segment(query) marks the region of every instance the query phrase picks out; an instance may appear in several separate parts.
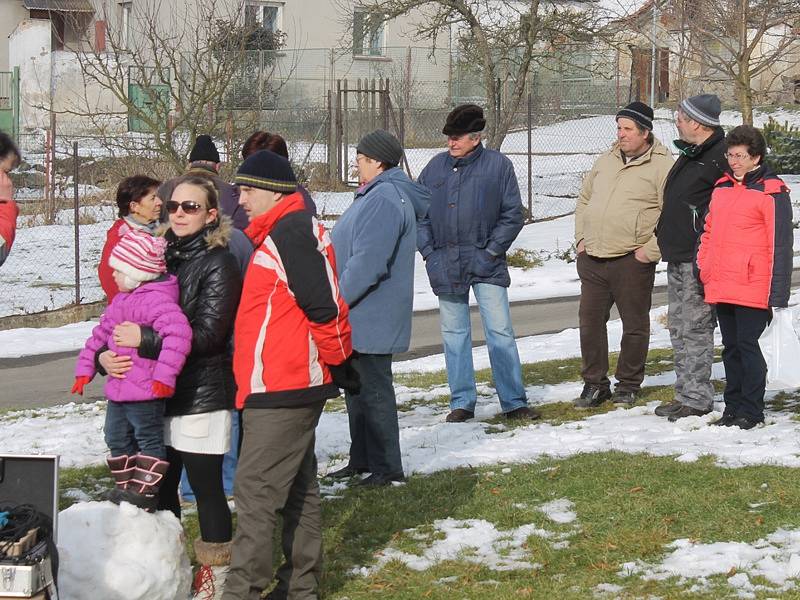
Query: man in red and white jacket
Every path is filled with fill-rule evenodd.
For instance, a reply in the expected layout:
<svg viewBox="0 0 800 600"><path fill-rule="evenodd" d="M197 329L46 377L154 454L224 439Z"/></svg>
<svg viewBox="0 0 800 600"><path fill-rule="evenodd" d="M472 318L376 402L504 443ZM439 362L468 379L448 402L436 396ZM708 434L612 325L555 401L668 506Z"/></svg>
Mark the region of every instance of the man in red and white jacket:
<svg viewBox="0 0 800 600"><path fill-rule="evenodd" d="M315 451L315 429L326 399L338 397L340 387L357 394L360 386L357 373L350 364L352 349L347 305L339 293L333 249L326 229L307 211L288 160L266 149L249 156L239 169L235 181L240 187L240 203L251 220L245 232L256 246L245 276L235 327L234 342L234 371L238 388L236 406L243 411L243 441L234 488L238 522L223 600L250 599L269 586L272 579L272 543L277 511L283 514L284 530L293 532L292 539L282 542L292 548L278 574L277 597L317 597L322 555L321 514Z"/></svg>

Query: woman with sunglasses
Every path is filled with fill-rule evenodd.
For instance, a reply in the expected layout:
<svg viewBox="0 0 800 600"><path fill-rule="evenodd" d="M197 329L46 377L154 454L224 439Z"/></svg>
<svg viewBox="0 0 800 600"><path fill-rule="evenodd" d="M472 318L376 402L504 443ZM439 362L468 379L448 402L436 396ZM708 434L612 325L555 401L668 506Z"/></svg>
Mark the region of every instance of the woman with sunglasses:
<svg viewBox="0 0 800 600"><path fill-rule="evenodd" d="M166 204L169 226L165 236L168 242L166 256L168 272L177 276L180 287L180 304L191 325L193 335L191 351L183 370L177 380L174 396L166 402L165 439L169 468L160 487L159 509L172 511L179 518L181 513L178 490L181 471L184 466L196 498L201 537L194 544L196 558L201 567L195 580L195 597L212 598L216 595L205 596L212 587L221 593L229 562L232 533L231 515L223 488L222 475L223 457L230 447L231 422L235 391L231 359L230 340L241 291L241 275L235 257L227 250L232 228L229 218L219 216L217 192L210 179L199 176L184 176L178 181L171 198ZM148 328L137 329L132 337L129 326L115 329L125 345L138 347L140 354L151 355L161 343ZM111 376L123 377L126 370L120 361L107 355L100 355L99 362Z"/></svg>
<svg viewBox="0 0 800 600"><path fill-rule="evenodd" d="M162 203L156 192L161 182L155 179L142 175L136 175L122 180L118 186L116 194L116 202L118 209L118 218L108 231L98 267L98 275L101 287L106 295L109 305L119 290L113 276L113 269L109 266L108 259L112 250L119 242L124 234L131 229L142 230L152 234L158 225L158 221Z"/></svg>
<svg viewBox="0 0 800 600"><path fill-rule="evenodd" d="M723 416L711 424L721 426L734 426L747 430L764 421L764 396L766 380L766 364L757 342L771 317L771 307L787 307L790 293L793 249L792 210L788 187L763 163L766 152L766 142L761 133L750 125L741 125L727 134L726 141L729 169L717 183L713 192L700 243L697 261L707 303L715 305L723 343L722 356L726 374L726 384L723 396L725 405Z"/></svg>

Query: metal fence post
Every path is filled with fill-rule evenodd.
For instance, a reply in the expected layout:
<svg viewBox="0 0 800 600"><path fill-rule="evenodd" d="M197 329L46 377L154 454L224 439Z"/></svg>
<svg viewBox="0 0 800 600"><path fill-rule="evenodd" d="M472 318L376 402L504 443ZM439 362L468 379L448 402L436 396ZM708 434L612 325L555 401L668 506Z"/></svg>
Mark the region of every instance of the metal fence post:
<svg viewBox="0 0 800 600"><path fill-rule="evenodd" d="M74 199L74 259L75 281L75 304L79 305L81 300L80 285L80 236L79 221L80 217L79 212L79 183L78 185L79 168L78 141L74 141L73 146L74 172L73 175Z"/></svg>
<svg viewBox="0 0 800 600"><path fill-rule="evenodd" d="M532 95L529 91L528 95L527 110L527 146L528 151L527 170L527 183L528 205L529 218L532 223L534 221L533 206L532 175Z"/></svg>

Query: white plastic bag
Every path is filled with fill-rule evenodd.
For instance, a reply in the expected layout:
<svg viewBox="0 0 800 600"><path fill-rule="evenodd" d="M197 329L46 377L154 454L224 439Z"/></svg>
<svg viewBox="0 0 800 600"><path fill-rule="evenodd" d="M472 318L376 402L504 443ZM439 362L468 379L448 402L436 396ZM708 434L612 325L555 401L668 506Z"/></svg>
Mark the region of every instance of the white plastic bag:
<svg viewBox="0 0 800 600"><path fill-rule="evenodd" d="M767 389L772 390L792 389L800 387L800 342L793 321L793 310L786 308L774 308L773 313L773 319L758 341L767 365Z"/></svg>

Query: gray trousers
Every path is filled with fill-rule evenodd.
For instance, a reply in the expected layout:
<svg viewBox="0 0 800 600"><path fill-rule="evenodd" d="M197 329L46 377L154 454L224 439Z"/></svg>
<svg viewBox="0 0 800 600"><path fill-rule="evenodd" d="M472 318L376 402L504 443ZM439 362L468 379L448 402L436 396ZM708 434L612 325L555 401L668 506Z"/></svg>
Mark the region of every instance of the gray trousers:
<svg viewBox="0 0 800 600"><path fill-rule="evenodd" d="M232 548L231 564L222 600L257 600L273 580L273 537L278 511L283 517L282 544L285 560L277 572L278 583L273 593L278 597L290 600L317 600L322 561L321 506L317 476L317 463L314 451L315 431L324 402L313 406L267 409L245 409L243 413L244 437L235 480L234 491L238 520Z"/></svg>
<svg viewBox="0 0 800 600"><path fill-rule="evenodd" d="M713 406L713 398L714 390L710 380L714 354L713 336L716 325L716 318L713 306L705 303L702 286L695 276L692 263L669 262L667 268L668 292L668 324L674 355L674 364L676 376L675 391L675 399L686 406L700 410L710 410Z"/></svg>

